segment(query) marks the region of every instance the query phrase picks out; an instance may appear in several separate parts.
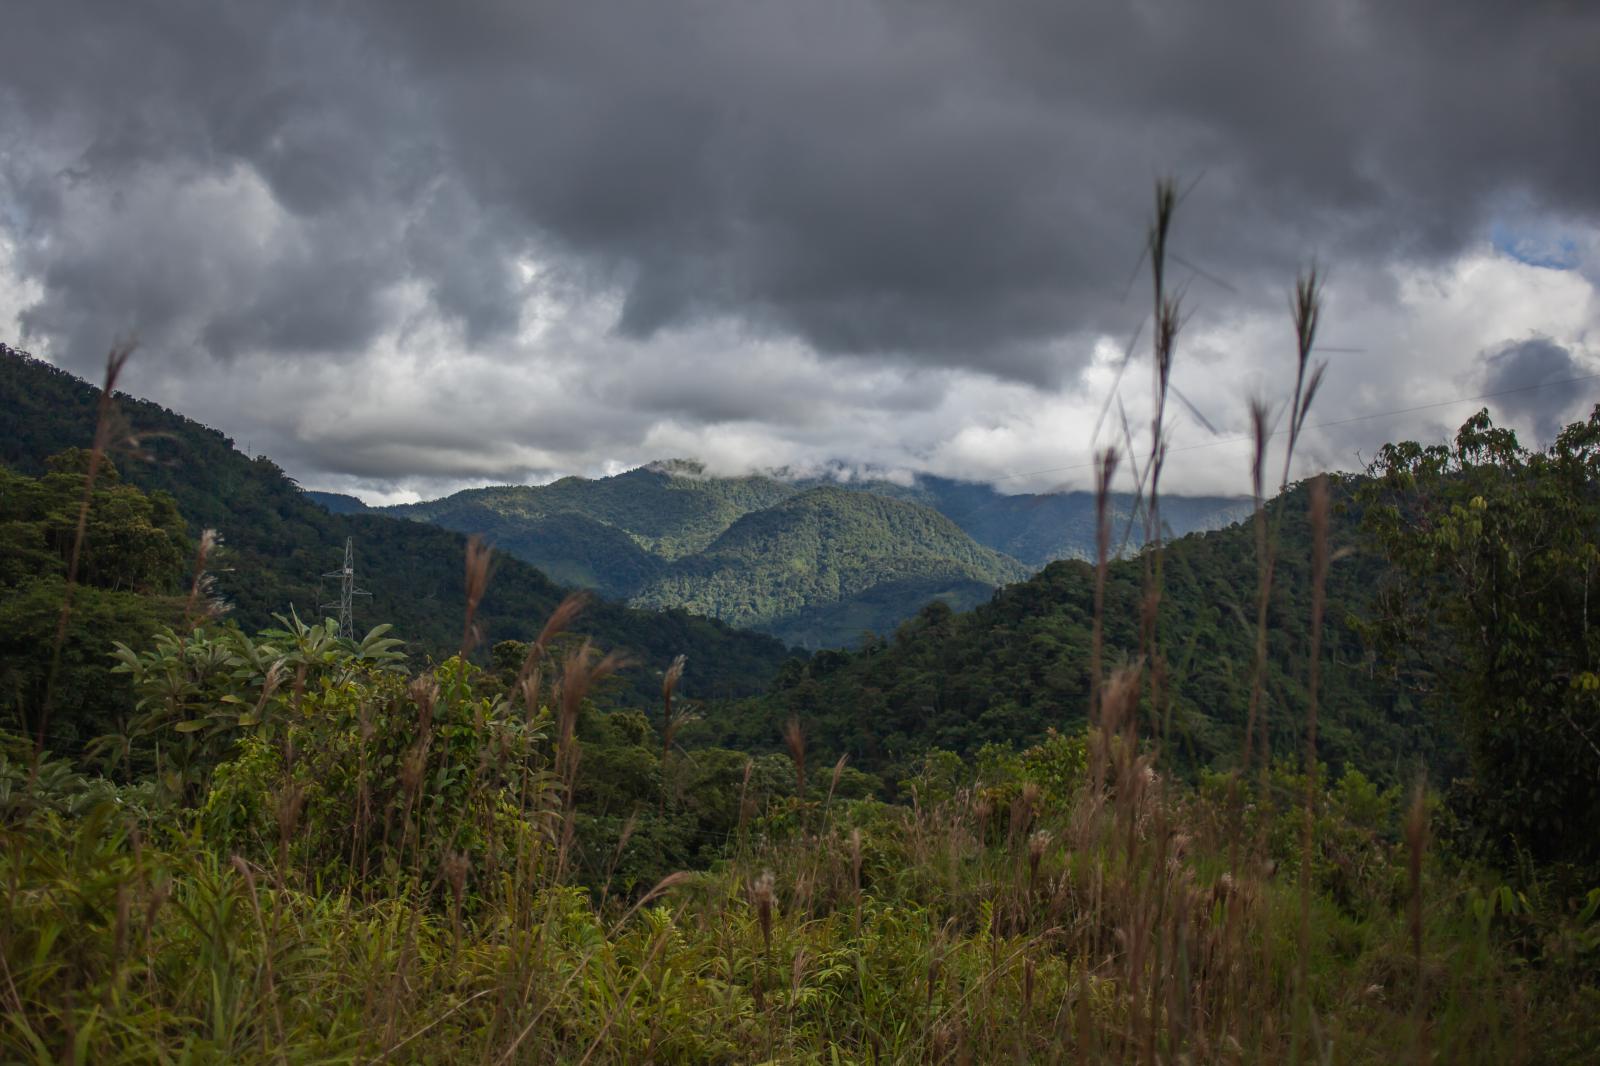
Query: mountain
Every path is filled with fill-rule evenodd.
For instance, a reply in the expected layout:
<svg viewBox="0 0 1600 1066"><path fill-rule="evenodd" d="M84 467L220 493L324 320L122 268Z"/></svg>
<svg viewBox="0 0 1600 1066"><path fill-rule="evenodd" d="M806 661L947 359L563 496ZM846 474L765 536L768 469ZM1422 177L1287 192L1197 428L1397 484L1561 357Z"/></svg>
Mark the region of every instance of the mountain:
<svg viewBox="0 0 1600 1066"><path fill-rule="evenodd" d="M831 482L789 480L757 475L733 478L707 476L700 464L680 460L660 462L600 480L566 478L545 486L506 486L462 491L440 500L383 508L381 512L486 536L500 549L540 568L553 579L589 588L645 608L680 607L760 630L805 648L853 644L865 630L887 631L934 598L966 607L986 599L999 584L1026 576L1026 568L978 545L947 519L920 504L846 489Z"/></svg>
<svg viewBox="0 0 1600 1066"><path fill-rule="evenodd" d="M771 507L743 515L703 551L676 561L634 595L632 603L643 606L679 605L741 625L773 633L791 643L820 648L854 643L865 629L888 631L922 604L939 598L965 608L988 598L994 588L1028 575L1024 565L976 544L951 521L931 509L908 502L835 487L810 488Z"/></svg>
<svg viewBox="0 0 1600 1066"><path fill-rule="evenodd" d="M380 510L462 532L478 533L554 578L643 606L682 606L766 631L805 647L852 645L863 631L887 632L934 598L960 609L982 602L997 586L1025 576L1057 558L1089 558L1095 551L1095 503L1088 492L1005 495L989 485L921 475L907 481L846 475L842 470L799 476L785 470L739 477L715 477L693 461L669 459L601 479L565 478L544 486L505 486L466 490L442 499ZM1164 505L1163 522L1171 536L1223 526L1249 514L1249 501L1230 497L1175 497ZM1120 547L1131 549L1142 543L1142 521L1132 519L1133 498L1119 493L1112 501ZM848 552L823 544L835 524L848 535ZM853 500L890 500L912 510L889 509ZM858 564L845 561L849 552L864 553ZM333 510L348 506L342 498L329 501Z"/></svg>
<svg viewBox="0 0 1600 1066"><path fill-rule="evenodd" d="M549 514L581 514L622 531L647 552L668 560L702 549L740 517L813 488L833 487L932 507L981 545L1010 556L1035 570L1059 559L1094 559L1094 494L1083 491L1006 495L992 485L918 473L908 484L889 479L775 472L718 478L693 461L670 459L597 480L571 476L548 485L508 485L467 490L424 503L382 507L382 511L431 522L449 529L504 537ZM1224 527L1251 515L1249 496L1169 496L1162 501L1162 526L1170 538ZM1134 515L1134 497L1125 493L1112 493L1115 535L1124 552L1144 544L1144 522ZM530 537L517 554L540 565L561 566L560 546L543 546ZM333 499L329 509L347 508L350 496Z"/></svg>
<svg viewBox="0 0 1600 1066"><path fill-rule="evenodd" d="M315 616L334 590L318 577L340 564L346 538L353 538L359 584L372 594L357 604L357 629L389 621L415 652L443 658L459 645L463 623L465 538L447 529L373 513L334 514L317 503L267 457L247 458L222 434L156 404L119 394L119 427L111 456L126 481L145 491L169 493L192 530L217 528L226 548L218 564L217 587L246 629L270 626L272 613L295 609L304 617ZM641 611L602 601L586 610L577 628L607 646L627 651L639 665L622 681L631 696L653 704L659 697L659 672L678 653L690 657L683 692L696 697L723 696L760 691L786 653L779 641L681 611ZM76 377L9 347L0 347L0 463L33 477L45 473L47 457L91 441L99 389ZM486 642L533 637L567 591L526 562L500 554L477 618Z"/></svg>
<svg viewBox="0 0 1600 1066"><path fill-rule="evenodd" d="M362 513L371 510L365 502L352 495L312 490L308 490L304 493L308 499L334 514L345 514Z"/></svg>
<svg viewBox="0 0 1600 1066"><path fill-rule="evenodd" d="M885 480L846 481L845 487L920 503L944 514L980 544L1010 556L1037 570L1058 559L1092 559L1096 552L1096 499L1092 491L1004 494L989 484L924 475L917 475L908 486ZM1165 536L1172 538L1222 528L1249 517L1253 507L1249 497L1173 496L1161 500L1161 517ZM1110 501L1115 543L1124 553L1139 548L1144 542L1142 513L1135 513L1136 497L1126 493L1113 493Z"/></svg>
<svg viewBox="0 0 1600 1066"><path fill-rule="evenodd" d="M591 480L571 476L543 486L507 486L466 490L436 501L382 508L385 513L426 521L452 529L501 537L526 527L529 522L571 512L620 530L649 554L671 561L706 548L738 518L781 502L801 490L796 485L764 476L726 478L706 476L700 464L678 460L651 464L616 476Z"/></svg>
<svg viewBox="0 0 1600 1066"><path fill-rule="evenodd" d="M973 756L986 742L1032 744L1053 727L1067 732L1083 723L1089 703L1095 574L1091 563L1065 559L1026 581L1007 586L965 614L931 603L887 638L854 651L827 651L786 665L770 695L733 708L711 725L718 742L773 746L785 722L796 717L823 759L849 753L852 765L894 777L931 746ZM1256 564L1251 523L1178 539L1167 549L1160 633L1169 669L1170 706L1144 726L1146 736L1163 728L1173 765L1190 768L1237 763L1245 731L1255 636ZM1334 527L1323 646L1319 752L1333 766L1354 765L1381 781L1404 781L1421 759L1438 771L1460 759L1454 736L1377 672L1358 628L1383 565L1364 549L1346 486L1338 495L1346 501ZM1283 507L1280 559L1271 606L1265 704L1272 752L1298 752L1307 699L1310 593L1306 492L1297 489L1273 505ZM1111 563L1104 611L1106 664L1137 656L1143 568L1139 559Z"/></svg>
<svg viewBox="0 0 1600 1066"><path fill-rule="evenodd" d="M888 481L845 484L818 478L788 480L770 476L712 477L696 462L662 461L602 480L566 478L545 486L512 486L467 490L433 502L384 508L382 512L486 536L503 550L542 569L554 579L588 587L646 608L680 607L772 634L792 644L813 648L854 644L864 631L889 631L932 599L963 608L984 601L999 585L1028 576L1029 568L975 542L957 524L921 502L890 493Z"/></svg>

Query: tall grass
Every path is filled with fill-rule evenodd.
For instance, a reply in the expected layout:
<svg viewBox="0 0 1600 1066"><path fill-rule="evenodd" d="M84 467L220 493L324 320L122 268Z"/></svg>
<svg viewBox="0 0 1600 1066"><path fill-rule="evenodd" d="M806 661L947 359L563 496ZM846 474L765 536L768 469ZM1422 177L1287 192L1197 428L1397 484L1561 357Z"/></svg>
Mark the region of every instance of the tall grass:
<svg viewBox="0 0 1600 1066"><path fill-rule="evenodd" d="M35 763L42 756L59 678L62 652L71 622L80 561L87 534L89 516L95 487L107 452L112 446L116 423L115 390L125 365L135 349L134 341L122 341L114 344L108 354L104 379L96 407L96 417L76 525L67 562L64 592L53 643L44 696L37 715L35 749Z"/></svg>

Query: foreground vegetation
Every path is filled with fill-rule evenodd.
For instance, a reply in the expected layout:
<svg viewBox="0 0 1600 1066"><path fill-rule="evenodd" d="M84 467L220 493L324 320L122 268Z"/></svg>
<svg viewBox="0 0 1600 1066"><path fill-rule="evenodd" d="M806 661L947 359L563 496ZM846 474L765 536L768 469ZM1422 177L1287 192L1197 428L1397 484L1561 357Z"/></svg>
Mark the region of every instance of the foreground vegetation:
<svg viewBox="0 0 1600 1066"><path fill-rule="evenodd" d="M193 776L156 773L119 787L12 747L3 768L4 1057L30 1062L263 1061L326 1062L1091 1061L1580 1061L1595 1039L1600 892L1573 905L1533 884L1514 890L1460 868L1430 842L1431 801L1377 788L1352 770L1318 798L1309 851L1302 841L1303 778L1282 769L1246 798L1239 824L1221 775L1194 790L1173 786L1136 744L1132 675L1112 679L1101 728L1011 755L993 748L974 763L933 754L906 784L910 805L839 797L843 768L809 767L799 733L782 766L738 758L716 788L702 778L716 752L656 754L662 737L635 713L596 714L585 696L612 666L580 646L554 659L536 646L513 687L456 660L410 677L382 652L312 636L313 662L253 675L231 667L197 707L151 706L174 737L194 738ZM711 837L716 859L698 873L640 871L640 859L670 826ZM171 647L127 660L151 693ZM600 847L606 805L634 805ZM616 766L640 766L632 787ZM630 837L648 819L643 849Z"/></svg>
<svg viewBox="0 0 1600 1066"><path fill-rule="evenodd" d="M8 481L10 581L49 573L64 554L85 583L127 574L131 631L101 675L102 720L76 721L72 664L49 671L0 755L2 1058L26 1062L392 1062L1585 1061L1600 1036L1600 904L1582 835L1532 822L1521 853L1482 848L1495 823L1470 819L1514 806L1526 781L1512 773L1476 777L1468 806L1303 756L1220 771L1185 765L1153 710L1164 705L1137 664L1108 670L1089 698L1090 720L1067 710L1030 745L972 743L960 754L926 745L895 781L819 755L798 718L782 723L782 750L760 755L702 745L714 730L678 692L683 663L663 664L659 703L641 709L617 680L620 663L575 634L582 601L565 602L534 639L413 666L381 628L356 641L290 615L254 636L218 616L204 538L186 546L169 511L110 479L89 487L76 459L46 478ZM469 552L463 574L462 653L479 643L474 609L491 581L485 553ZM74 491L104 510L95 554L69 533ZM79 735L100 731L71 761L40 751L38 736ZM1591 712L1581 681L1551 690L1580 726ZM1511 489L1499 505L1443 511L1487 521L1519 510ZM1567 743L1567 788L1581 796L1583 747ZM1460 737L1470 753L1497 741L1494 730ZM1521 714L1545 723L1546 710L1530 688ZM1484 672L1454 662L1456 691ZM190 586L159 593L180 569Z"/></svg>
<svg viewBox="0 0 1600 1066"><path fill-rule="evenodd" d="M1093 697L1090 728L1074 713L1030 747L978 744L965 756L926 748L885 795L882 774L817 759L801 721L786 722L781 752L759 755L682 743L706 726L678 694L682 662L665 669L659 705L634 710L613 681L618 662L571 631L582 602L566 602L530 643L498 642L484 667L458 656L414 667L381 628L356 641L291 616L254 636L217 619L201 556L187 595L169 595L166 629L116 649L112 679L129 687L137 708L71 761L38 750L43 721L4 741L0 767L0 943L5 1061L489 1061L493 1063L756 1061L1586 1061L1600 1033L1600 893L1588 889L1562 836L1541 839L1547 858L1517 866L1482 859L1446 798L1279 754L1256 771L1170 771L1147 677L1134 665L1111 670ZM472 610L491 578L479 553L466 563L462 652L478 640ZM170 569L161 522L124 544Z"/></svg>

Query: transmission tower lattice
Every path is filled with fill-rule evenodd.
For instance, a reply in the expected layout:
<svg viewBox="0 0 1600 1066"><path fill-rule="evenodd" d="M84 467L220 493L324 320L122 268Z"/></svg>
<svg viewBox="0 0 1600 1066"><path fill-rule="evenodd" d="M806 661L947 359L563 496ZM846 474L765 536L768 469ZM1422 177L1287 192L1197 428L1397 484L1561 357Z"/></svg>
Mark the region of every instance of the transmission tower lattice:
<svg viewBox="0 0 1600 1066"><path fill-rule="evenodd" d="M339 637L354 639L352 600L356 596L371 596L369 592L356 587L353 559L353 538L347 537L344 552L343 568L322 574L324 578L340 578L340 591L338 600L319 604L319 610L338 609Z"/></svg>

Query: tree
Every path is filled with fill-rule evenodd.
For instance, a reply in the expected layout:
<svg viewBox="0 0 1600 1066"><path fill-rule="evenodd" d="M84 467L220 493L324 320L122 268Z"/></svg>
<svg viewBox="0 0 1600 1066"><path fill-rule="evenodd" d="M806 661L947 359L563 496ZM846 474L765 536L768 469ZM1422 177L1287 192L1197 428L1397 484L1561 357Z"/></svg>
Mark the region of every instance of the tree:
<svg viewBox="0 0 1600 1066"><path fill-rule="evenodd" d="M1457 793L1502 859L1524 852L1539 860L1571 862L1585 869L1600 868L1600 835L1593 830L1600 813L1600 625L1591 625L1590 607L1600 575L1600 406L1585 421L1571 424L1545 452L1530 451L1481 411L1463 424L1453 444L1423 447L1411 441L1386 446L1372 466L1365 522L1393 566L1381 594L1374 629L1395 668L1459 720L1471 763L1471 775Z"/></svg>
<svg viewBox="0 0 1600 1066"><path fill-rule="evenodd" d="M141 641L160 625L177 619L191 552L180 515L166 493L147 494L121 481L112 463L102 465L92 495L69 624L60 630L68 559L75 544L88 460L84 449L70 449L46 460L47 473L35 479L0 466L0 723L33 736L47 700L55 706L43 739L48 746L75 755L88 740L123 723L133 707L129 686L113 673L112 646L115 641Z"/></svg>

